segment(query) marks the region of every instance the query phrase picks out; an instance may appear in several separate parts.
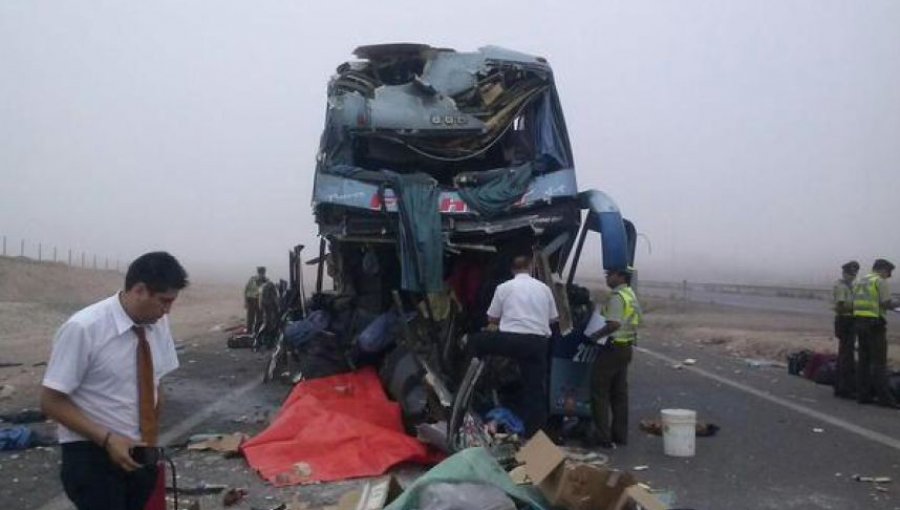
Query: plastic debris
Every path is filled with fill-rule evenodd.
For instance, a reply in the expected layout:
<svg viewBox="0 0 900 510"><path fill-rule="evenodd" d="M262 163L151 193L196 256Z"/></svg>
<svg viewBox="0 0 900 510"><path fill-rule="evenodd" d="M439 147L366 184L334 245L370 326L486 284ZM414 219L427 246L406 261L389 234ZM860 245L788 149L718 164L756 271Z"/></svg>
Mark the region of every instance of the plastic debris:
<svg viewBox="0 0 900 510"><path fill-rule="evenodd" d="M854 474L851 478L859 482L863 482L880 484L885 483L889 483L893 480L889 477L884 476L876 477L866 476L862 476L858 474Z"/></svg>

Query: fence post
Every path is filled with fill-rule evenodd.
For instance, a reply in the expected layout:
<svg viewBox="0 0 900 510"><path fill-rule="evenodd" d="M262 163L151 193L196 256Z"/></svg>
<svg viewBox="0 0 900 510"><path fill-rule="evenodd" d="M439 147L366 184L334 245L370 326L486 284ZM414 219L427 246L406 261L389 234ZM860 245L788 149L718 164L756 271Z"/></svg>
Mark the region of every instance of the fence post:
<svg viewBox="0 0 900 510"><path fill-rule="evenodd" d="M39 242L38 245L38 262L41 262L42 260L42 243Z"/></svg>
<svg viewBox="0 0 900 510"><path fill-rule="evenodd" d="M56 263L57 261L57 248L58 247L54 246L53 251L53 262Z"/></svg>
<svg viewBox="0 0 900 510"><path fill-rule="evenodd" d="M82 250L81 257L81 267L84 268L85 268L85 254Z"/></svg>
<svg viewBox="0 0 900 510"><path fill-rule="evenodd" d="M3 235L2 240L2 255L5 256L7 255L7 239L6 235Z"/></svg>
<svg viewBox="0 0 900 510"><path fill-rule="evenodd" d="M118 258L116 260L116 272L119 272L120 270L120 262Z"/></svg>
<svg viewBox="0 0 900 510"><path fill-rule="evenodd" d="M72 266L72 251L70 247L68 250L68 265L71 266Z"/></svg>
<svg viewBox="0 0 900 510"><path fill-rule="evenodd" d="M109 258L107 257L106 256L104 266L104 270L108 270L109 268Z"/></svg>
<svg viewBox="0 0 900 510"><path fill-rule="evenodd" d="M25 239L23 239L21 240L20 249L20 256L23 257L24 257L25 251Z"/></svg>
<svg viewBox="0 0 900 510"><path fill-rule="evenodd" d="M93 262L92 267L95 271L97 268L97 257L95 253L93 256Z"/></svg>

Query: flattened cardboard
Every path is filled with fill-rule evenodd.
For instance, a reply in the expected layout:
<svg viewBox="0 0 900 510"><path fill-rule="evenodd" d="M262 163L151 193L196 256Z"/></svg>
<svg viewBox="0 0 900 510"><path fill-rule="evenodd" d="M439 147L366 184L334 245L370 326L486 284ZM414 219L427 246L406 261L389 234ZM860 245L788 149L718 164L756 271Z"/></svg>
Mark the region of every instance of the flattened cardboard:
<svg viewBox="0 0 900 510"><path fill-rule="evenodd" d="M538 431L516 454L517 461L524 463L525 471L530 479L535 485L539 485L547 478L551 475L556 468L563 464L566 458L564 452L556 446L544 432Z"/></svg>
<svg viewBox="0 0 900 510"><path fill-rule="evenodd" d="M668 510L667 506L661 502L652 494L643 487L638 485L634 485L624 490L615 506L611 510L625 510L629 504L634 504L640 510Z"/></svg>
<svg viewBox="0 0 900 510"><path fill-rule="evenodd" d="M361 488L348 492L341 497L336 508L338 510L381 510L402 492L398 482L393 476L386 476L373 480L367 481Z"/></svg>

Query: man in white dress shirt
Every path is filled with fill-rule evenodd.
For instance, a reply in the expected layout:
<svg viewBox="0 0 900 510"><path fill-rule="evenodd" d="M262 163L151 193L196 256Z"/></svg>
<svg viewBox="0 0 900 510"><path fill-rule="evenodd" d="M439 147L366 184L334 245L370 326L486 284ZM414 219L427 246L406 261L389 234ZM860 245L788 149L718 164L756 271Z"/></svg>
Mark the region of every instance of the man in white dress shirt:
<svg viewBox="0 0 900 510"><path fill-rule="evenodd" d="M157 466L152 461L143 466L133 458L134 446L156 446L158 438L159 379L179 366L167 315L179 292L188 285L186 272L173 256L164 252L152 252L141 256L128 267L123 290L74 314L59 329L54 339L52 352L44 378L41 402L42 410L59 424L59 440L62 452L61 478L66 494L79 510L138 510L143 508L157 482Z"/></svg>
<svg viewBox="0 0 900 510"><path fill-rule="evenodd" d="M546 284L530 276L532 260L529 256L518 256L513 261L512 268L513 278L499 285L496 290L487 312L489 326L488 330L472 335L467 344L470 353L478 356L497 355L517 360L521 369L524 386L524 396L517 409L525 425L526 435L530 436L544 425L548 410L548 358L553 325L558 321L558 310L551 290Z"/></svg>

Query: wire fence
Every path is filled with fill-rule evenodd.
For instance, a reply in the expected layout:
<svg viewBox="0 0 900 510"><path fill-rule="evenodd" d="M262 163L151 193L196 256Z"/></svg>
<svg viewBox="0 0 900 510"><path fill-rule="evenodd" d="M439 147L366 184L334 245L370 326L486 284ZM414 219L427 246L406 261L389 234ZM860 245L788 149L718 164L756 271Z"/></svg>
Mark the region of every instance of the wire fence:
<svg viewBox="0 0 900 510"><path fill-rule="evenodd" d="M66 247L60 247L55 244L21 238L15 239L5 235L0 235L0 256L7 257L16 257L39 262L56 263L78 268L97 270L111 270L121 272L121 258Z"/></svg>

